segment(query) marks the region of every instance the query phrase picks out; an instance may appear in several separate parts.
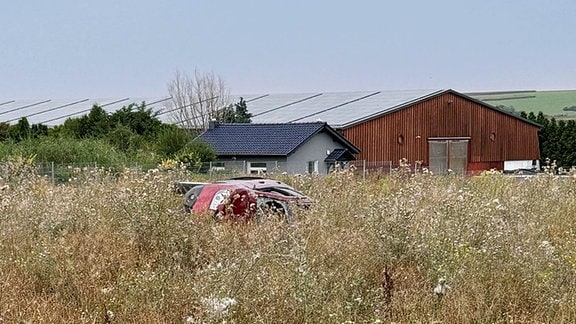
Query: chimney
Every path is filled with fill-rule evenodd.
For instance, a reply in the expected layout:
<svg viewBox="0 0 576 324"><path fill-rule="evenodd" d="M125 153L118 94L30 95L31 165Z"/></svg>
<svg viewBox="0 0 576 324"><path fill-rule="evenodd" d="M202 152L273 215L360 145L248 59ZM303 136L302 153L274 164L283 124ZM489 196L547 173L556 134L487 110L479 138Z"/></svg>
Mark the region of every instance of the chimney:
<svg viewBox="0 0 576 324"><path fill-rule="evenodd" d="M209 129L216 129L214 128L218 127L219 123L217 120L213 119L214 120L209 121Z"/></svg>

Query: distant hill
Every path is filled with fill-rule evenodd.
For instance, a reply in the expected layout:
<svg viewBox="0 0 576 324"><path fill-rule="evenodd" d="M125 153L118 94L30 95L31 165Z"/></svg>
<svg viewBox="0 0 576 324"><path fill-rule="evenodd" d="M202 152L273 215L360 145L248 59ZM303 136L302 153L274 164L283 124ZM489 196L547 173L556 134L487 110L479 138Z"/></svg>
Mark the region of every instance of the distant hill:
<svg viewBox="0 0 576 324"><path fill-rule="evenodd" d="M560 119L576 119L576 90L543 91L527 90L528 91L488 92L466 93L471 97L485 102L493 106L503 106L512 109L517 112L524 111L537 113L541 111L546 115Z"/></svg>

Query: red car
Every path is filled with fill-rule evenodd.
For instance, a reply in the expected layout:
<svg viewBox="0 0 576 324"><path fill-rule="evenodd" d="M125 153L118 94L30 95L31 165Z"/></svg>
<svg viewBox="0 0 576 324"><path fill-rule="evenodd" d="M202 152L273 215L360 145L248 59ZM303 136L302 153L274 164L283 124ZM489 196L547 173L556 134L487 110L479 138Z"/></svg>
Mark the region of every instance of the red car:
<svg viewBox="0 0 576 324"><path fill-rule="evenodd" d="M266 215L271 212L278 214L289 220L291 214L291 208L294 206L309 207L313 202L310 198L288 185L277 180L254 177L242 177L208 183L191 183L182 182L179 186L191 188L184 194L184 208L185 212L202 213L213 212L217 219L247 220Z"/></svg>

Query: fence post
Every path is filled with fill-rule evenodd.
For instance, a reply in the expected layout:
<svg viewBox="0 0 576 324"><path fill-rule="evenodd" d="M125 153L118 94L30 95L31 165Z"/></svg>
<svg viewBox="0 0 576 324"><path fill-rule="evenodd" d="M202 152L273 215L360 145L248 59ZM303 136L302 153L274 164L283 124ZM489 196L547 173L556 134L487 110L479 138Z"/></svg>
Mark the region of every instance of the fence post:
<svg viewBox="0 0 576 324"><path fill-rule="evenodd" d="M363 160L363 180L365 180L366 172L366 160Z"/></svg>
<svg viewBox="0 0 576 324"><path fill-rule="evenodd" d="M51 174L52 184L55 185L55 169L54 162L51 162Z"/></svg>

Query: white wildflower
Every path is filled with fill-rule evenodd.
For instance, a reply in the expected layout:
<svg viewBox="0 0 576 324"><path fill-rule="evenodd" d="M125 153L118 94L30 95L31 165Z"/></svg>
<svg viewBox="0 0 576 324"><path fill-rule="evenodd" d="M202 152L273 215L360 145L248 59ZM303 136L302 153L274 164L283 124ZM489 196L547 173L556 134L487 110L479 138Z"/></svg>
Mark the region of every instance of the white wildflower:
<svg viewBox="0 0 576 324"><path fill-rule="evenodd" d="M202 301L204 305L208 308L210 312L217 313L221 313L226 312L229 308L237 303L235 299L230 297L219 298L217 297L213 297L211 298L203 298Z"/></svg>
<svg viewBox="0 0 576 324"><path fill-rule="evenodd" d="M549 241L545 240L540 243L539 248L543 249L548 256L549 254L549 256L554 254L555 250L554 246Z"/></svg>
<svg viewBox="0 0 576 324"><path fill-rule="evenodd" d="M100 289L101 293L105 294L109 293L114 289L109 287L105 287Z"/></svg>
<svg viewBox="0 0 576 324"><path fill-rule="evenodd" d="M107 310L106 313L106 317L107 321L111 321L115 316L115 315L111 310Z"/></svg>
<svg viewBox="0 0 576 324"><path fill-rule="evenodd" d="M446 284L446 279L444 278L440 278L437 285L433 290L434 294L439 297L441 297L446 294L447 290L450 289L450 286Z"/></svg>

